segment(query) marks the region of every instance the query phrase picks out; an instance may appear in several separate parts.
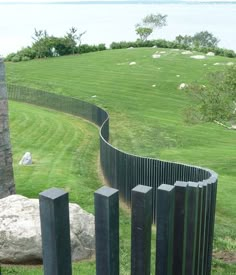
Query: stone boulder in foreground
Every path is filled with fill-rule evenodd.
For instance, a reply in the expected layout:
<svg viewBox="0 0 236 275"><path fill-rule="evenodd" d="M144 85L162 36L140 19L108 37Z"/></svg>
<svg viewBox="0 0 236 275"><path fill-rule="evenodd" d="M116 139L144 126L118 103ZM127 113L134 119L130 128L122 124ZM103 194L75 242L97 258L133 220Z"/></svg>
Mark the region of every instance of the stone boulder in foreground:
<svg viewBox="0 0 236 275"><path fill-rule="evenodd" d="M0 263L18 263L27 264L41 262L42 260L42 255L41 234L39 212L39 199L29 199L20 195L12 195L0 200ZM95 241L94 216L83 210L79 205L70 203L69 207L70 211L70 227L72 260L80 260L89 258L94 255L95 249Z"/></svg>

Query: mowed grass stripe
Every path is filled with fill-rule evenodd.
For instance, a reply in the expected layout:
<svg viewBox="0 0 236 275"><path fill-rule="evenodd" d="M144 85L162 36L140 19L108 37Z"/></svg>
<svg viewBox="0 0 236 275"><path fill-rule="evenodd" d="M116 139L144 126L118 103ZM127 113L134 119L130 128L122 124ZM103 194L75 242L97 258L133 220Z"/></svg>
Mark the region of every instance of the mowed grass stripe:
<svg viewBox="0 0 236 275"><path fill-rule="evenodd" d="M98 150L98 131L96 127L86 122L75 117L58 113L51 110L41 109L32 105L10 102L10 126L14 160L14 168L16 181L17 193L23 194L30 197L37 197L39 192L52 186L64 188L70 192L71 200L82 204L81 206L87 210L93 212L93 191L101 184L99 180L95 168L97 164ZM28 167L19 166L18 163L21 157L27 150L32 153L34 162L32 166ZM86 204L78 199L81 196L88 196L88 193L92 198L87 200ZM91 181L85 181L89 175ZM82 172L84 177L79 176ZM25 127L21 127L23 123Z"/></svg>

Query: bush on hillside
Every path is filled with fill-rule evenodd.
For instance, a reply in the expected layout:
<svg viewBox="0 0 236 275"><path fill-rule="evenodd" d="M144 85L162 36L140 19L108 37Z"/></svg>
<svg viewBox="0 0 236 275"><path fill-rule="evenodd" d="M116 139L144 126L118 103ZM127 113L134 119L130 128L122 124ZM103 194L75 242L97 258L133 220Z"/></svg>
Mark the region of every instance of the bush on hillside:
<svg viewBox="0 0 236 275"><path fill-rule="evenodd" d="M234 120L236 117L236 66L231 66L222 72L217 72L208 76L208 83L207 87L200 85L189 85L187 92L192 99L193 104L186 109L185 114L187 116L185 120L187 121L192 120L193 123L195 123L197 117L199 120L211 122L215 120L220 121Z"/></svg>
<svg viewBox="0 0 236 275"><path fill-rule="evenodd" d="M13 62L20 62L21 60L21 59L20 55L17 55L17 54L13 56L11 60Z"/></svg>
<svg viewBox="0 0 236 275"><path fill-rule="evenodd" d="M204 53L212 52L216 55L225 56L225 57L234 58L236 57L236 53L232 50L225 49L216 47L198 47L191 44L185 43L180 43L178 38L173 41L169 41L162 39L141 41L143 40L130 41L112 42L110 46L111 49L121 49L133 47L133 48L148 47L153 47L155 46L159 48L166 48L187 50L196 51Z"/></svg>

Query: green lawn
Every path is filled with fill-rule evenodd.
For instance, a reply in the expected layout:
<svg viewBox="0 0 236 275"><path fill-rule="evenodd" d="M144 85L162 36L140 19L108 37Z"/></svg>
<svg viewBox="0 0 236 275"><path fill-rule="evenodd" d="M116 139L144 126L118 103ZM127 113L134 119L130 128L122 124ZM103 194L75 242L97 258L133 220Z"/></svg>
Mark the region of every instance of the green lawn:
<svg viewBox="0 0 236 275"><path fill-rule="evenodd" d="M195 60L176 51L170 50L165 50L160 59L153 59L152 54L158 49L125 49L123 50L111 50L77 56L73 56L6 64L8 82L25 85L79 98L96 104L107 110L110 114L111 140L112 144L131 153L203 166L215 170L219 175L219 179L214 247L217 256L224 254L226 260L214 259L214 274L236 274L236 204L235 200L236 188L236 149L234 145L236 138L236 132L227 130L217 125L208 123L191 126L184 123L184 109L191 103L185 92L177 89L180 83L196 82L207 85L206 75L210 72L221 69L228 65L215 66L214 63L227 63L233 60L221 57L209 57L203 60ZM21 168L15 165L15 173L18 192L29 196L37 196L38 192L52 185L62 186L69 191L71 200L79 202L87 211L93 211L93 192L101 183L97 172L98 150L98 132L94 126L71 116L64 115L34 107L29 107L23 104L11 103L11 130L15 164L19 161L22 151L31 150L36 161L32 167ZM122 244L122 275L127 271L128 262L127 257L129 243L128 238ZM129 220L126 215L122 215L121 229L125 232L122 236L127 237L129 231ZM89 269L91 264L84 263L79 265ZM133 61L138 64L132 66L128 64ZM27 114L28 110L32 110L33 114ZM46 125L49 120L55 121ZM54 149L54 144L60 147ZM87 271L81 274L91 274ZM23 134L27 138L20 138ZM23 272L14 274L28 274ZM21 132L24 126L26 131Z"/></svg>

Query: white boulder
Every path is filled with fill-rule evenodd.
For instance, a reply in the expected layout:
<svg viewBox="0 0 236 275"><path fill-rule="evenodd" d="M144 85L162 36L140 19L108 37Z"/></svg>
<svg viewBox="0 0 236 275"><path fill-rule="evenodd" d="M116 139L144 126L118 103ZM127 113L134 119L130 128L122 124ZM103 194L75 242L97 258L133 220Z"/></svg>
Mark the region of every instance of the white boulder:
<svg viewBox="0 0 236 275"><path fill-rule="evenodd" d="M18 195L12 195L0 200L0 263L12 263L17 264L36 263L42 261L42 257L41 234L39 212L39 199L31 199ZM72 260L80 260L89 258L94 255L95 247L94 216L83 210L79 205L69 203L70 217L70 230L71 244Z"/></svg>
<svg viewBox="0 0 236 275"><path fill-rule="evenodd" d="M181 54L186 55L192 54L192 51L188 51L190 50L181 52Z"/></svg>
<svg viewBox="0 0 236 275"><path fill-rule="evenodd" d="M26 152L21 159L19 163L19 165L31 165L32 163L32 156L30 152Z"/></svg>
<svg viewBox="0 0 236 275"><path fill-rule="evenodd" d="M204 59L207 57L203 55L193 55L195 56L191 56L190 58L197 59L202 60L200 59Z"/></svg>
<svg viewBox="0 0 236 275"><path fill-rule="evenodd" d="M186 89L188 86L186 83L181 83L178 88L180 90Z"/></svg>
<svg viewBox="0 0 236 275"><path fill-rule="evenodd" d="M136 65L136 62L130 62L129 65Z"/></svg>
<svg viewBox="0 0 236 275"><path fill-rule="evenodd" d="M228 67L229 66L233 66L235 64L232 62L227 62Z"/></svg>
<svg viewBox="0 0 236 275"><path fill-rule="evenodd" d="M151 56L155 59L162 57L161 56L160 54L156 54L156 53Z"/></svg>
<svg viewBox="0 0 236 275"><path fill-rule="evenodd" d="M215 53L213 52L209 52L205 55L210 56L215 56Z"/></svg>

